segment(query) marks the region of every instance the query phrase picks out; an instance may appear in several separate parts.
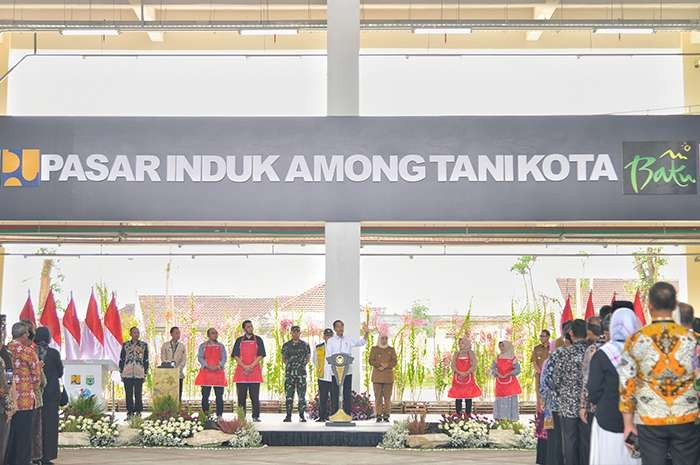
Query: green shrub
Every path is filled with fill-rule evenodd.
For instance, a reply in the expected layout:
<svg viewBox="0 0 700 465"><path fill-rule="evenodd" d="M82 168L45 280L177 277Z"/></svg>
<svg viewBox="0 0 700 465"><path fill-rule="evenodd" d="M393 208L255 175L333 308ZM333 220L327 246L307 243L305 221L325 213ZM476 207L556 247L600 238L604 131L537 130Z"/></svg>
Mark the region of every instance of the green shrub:
<svg viewBox="0 0 700 465"><path fill-rule="evenodd" d="M104 415L105 409L103 404L98 401L96 397L93 394L92 396L72 398L69 403L63 410L63 418L67 418L70 416L77 418L81 417L90 419L96 421L101 420Z"/></svg>
<svg viewBox="0 0 700 465"><path fill-rule="evenodd" d="M180 409L178 401L169 395L153 398L152 414L151 418L162 420L179 417Z"/></svg>

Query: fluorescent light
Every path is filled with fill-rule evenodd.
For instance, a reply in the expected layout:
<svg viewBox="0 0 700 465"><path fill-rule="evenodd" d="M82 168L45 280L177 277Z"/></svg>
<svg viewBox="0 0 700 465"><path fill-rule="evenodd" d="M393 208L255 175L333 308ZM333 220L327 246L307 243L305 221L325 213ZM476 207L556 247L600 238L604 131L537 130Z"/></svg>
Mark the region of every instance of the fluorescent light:
<svg viewBox="0 0 700 465"><path fill-rule="evenodd" d="M65 36L116 36L120 34L119 30L115 29L64 29L59 32Z"/></svg>
<svg viewBox="0 0 700 465"><path fill-rule="evenodd" d="M417 28L413 29L413 34L419 34L426 35L437 34L441 35L448 34L469 34L472 32L471 28Z"/></svg>
<svg viewBox="0 0 700 465"><path fill-rule="evenodd" d="M255 36L278 35L298 35L298 29L271 29L243 29L239 31L240 35Z"/></svg>
<svg viewBox="0 0 700 465"><path fill-rule="evenodd" d="M598 28L594 29L594 33L599 34L652 34L655 32L653 28Z"/></svg>

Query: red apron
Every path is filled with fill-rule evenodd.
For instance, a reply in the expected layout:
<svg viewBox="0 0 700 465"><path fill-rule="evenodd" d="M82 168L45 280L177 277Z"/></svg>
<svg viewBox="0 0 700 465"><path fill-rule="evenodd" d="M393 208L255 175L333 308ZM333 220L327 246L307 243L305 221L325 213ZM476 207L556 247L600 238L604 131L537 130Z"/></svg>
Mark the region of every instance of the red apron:
<svg viewBox="0 0 700 465"><path fill-rule="evenodd" d="M195 380L195 385L200 386L214 386L218 387L227 386L227 382L225 373L223 369L213 371L201 367ZM217 345L209 344L205 345L204 358L208 365L219 365L221 361L221 347Z"/></svg>
<svg viewBox="0 0 700 465"><path fill-rule="evenodd" d="M263 383L262 372L262 368L260 364L253 368L250 373L246 373L241 365L237 364L233 379L233 382L240 383ZM258 351L257 338L253 337L253 339L248 340L244 337L241 341L240 346L240 358L243 364L248 365L252 364L258 356Z"/></svg>
<svg viewBox="0 0 700 465"><path fill-rule="evenodd" d="M448 392L448 398L461 399L471 399L480 397L482 392L476 381L475 377L471 374L465 377L460 376L455 373L453 376L452 384ZM455 365L458 371L468 371L471 366L470 358L468 356L457 358Z"/></svg>
<svg viewBox="0 0 700 465"><path fill-rule="evenodd" d="M521 393L521 389L518 378L512 375L505 378L496 377L495 388L495 397L509 397L514 395L518 395ZM497 373L500 374L512 372L514 367L515 358L510 359L498 358L496 364Z"/></svg>

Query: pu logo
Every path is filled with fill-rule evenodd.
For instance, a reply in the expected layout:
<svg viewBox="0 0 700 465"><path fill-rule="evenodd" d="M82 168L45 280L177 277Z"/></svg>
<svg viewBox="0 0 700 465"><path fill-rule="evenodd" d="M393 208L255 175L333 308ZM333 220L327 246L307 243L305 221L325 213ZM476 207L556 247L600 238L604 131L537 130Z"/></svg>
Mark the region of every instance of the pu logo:
<svg viewBox="0 0 700 465"><path fill-rule="evenodd" d="M33 148L26 148L19 151L14 151L3 149L1 162L2 166L2 172L0 178L0 183L4 187L37 186L40 182L40 164L41 154L39 149Z"/></svg>

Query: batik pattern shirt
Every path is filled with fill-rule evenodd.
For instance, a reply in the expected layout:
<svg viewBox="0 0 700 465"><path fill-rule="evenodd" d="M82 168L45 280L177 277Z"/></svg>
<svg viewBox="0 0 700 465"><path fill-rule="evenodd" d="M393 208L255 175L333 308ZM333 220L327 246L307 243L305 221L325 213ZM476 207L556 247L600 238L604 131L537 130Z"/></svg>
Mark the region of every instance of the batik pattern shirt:
<svg viewBox="0 0 700 465"><path fill-rule="evenodd" d="M583 382L582 364L587 347L586 341L577 341L570 346L557 349L550 357L551 372L548 375L552 378L547 381L553 388L552 394L557 410L561 416L568 418L578 418Z"/></svg>
<svg viewBox="0 0 700 465"><path fill-rule="evenodd" d="M641 423L645 425L677 425L695 422L698 416L698 398L694 386L694 376L693 365L697 347L696 339L688 329L670 320L659 320L643 328L629 338L625 344L618 369L620 380L620 412L625 413L636 413Z"/></svg>
<svg viewBox="0 0 700 465"><path fill-rule="evenodd" d="M119 366L122 379L144 379L148 373L149 363L148 345L143 341L136 341L128 340L122 347Z"/></svg>
<svg viewBox="0 0 700 465"><path fill-rule="evenodd" d="M12 357L13 363L13 384L14 382L17 397L16 402L16 407L18 411L33 410L37 404L36 392L41 382L42 371L37 354L33 348L14 341L8 343L8 349Z"/></svg>
<svg viewBox="0 0 700 465"><path fill-rule="evenodd" d="M588 346L584 355L582 366L582 375L583 373L581 396L580 409L584 409L590 413L595 413L595 405L589 402L588 397L588 383L591 361L597 350L606 342L603 336L594 343Z"/></svg>
<svg viewBox="0 0 700 465"><path fill-rule="evenodd" d="M286 362L285 373L292 376L306 376L306 368L310 355L310 348L307 342L301 340L297 341L290 340L283 344L281 351L283 358Z"/></svg>

